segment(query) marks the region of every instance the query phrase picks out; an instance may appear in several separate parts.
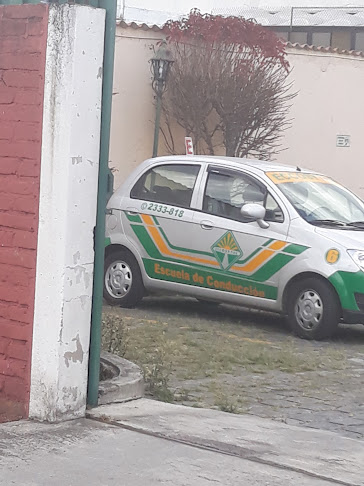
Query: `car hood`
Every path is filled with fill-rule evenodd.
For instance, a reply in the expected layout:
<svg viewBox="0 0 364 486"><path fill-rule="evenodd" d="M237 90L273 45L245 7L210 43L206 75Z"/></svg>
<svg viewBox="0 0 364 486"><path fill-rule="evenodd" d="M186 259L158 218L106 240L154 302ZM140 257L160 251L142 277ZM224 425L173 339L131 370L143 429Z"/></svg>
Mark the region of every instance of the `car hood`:
<svg viewBox="0 0 364 486"><path fill-rule="evenodd" d="M354 230L326 228L322 228L316 227L315 230L316 234L322 235L333 242L347 249L355 249L364 250L364 230Z"/></svg>

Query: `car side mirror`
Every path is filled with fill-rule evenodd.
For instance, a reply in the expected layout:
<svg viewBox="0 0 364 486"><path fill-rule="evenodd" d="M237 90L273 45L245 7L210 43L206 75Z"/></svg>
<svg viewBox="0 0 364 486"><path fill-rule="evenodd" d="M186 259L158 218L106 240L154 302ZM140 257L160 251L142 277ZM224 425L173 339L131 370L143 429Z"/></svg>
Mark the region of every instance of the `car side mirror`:
<svg viewBox="0 0 364 486"><path fill-rule="evenodd" d="M270 224L265 221L264 220L266 212L265 208L261 205L256 203L247 203L249 204L244 204L241 209L241 212L242 216L246 217L251 218L258 223L258 224L261 228L265 229L269 228Z"/></svg>

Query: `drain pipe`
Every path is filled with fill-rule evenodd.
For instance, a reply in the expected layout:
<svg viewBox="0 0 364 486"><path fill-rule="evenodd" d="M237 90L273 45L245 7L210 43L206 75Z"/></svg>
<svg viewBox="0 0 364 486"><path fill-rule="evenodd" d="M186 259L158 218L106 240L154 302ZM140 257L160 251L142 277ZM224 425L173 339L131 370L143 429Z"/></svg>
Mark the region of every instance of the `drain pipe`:
<svg viewBox="0 0 364 486"><path fill-rule="evenodd" d="M109 170L108 166L109 158L113 79L114 66L117 0L99 0L99 7L106 10L105 40L104 51L101 124L99 173L96 226L94 232L94 248L95 252L91 328L88 385L88 406L95 407L98 403L99 375L100 371L101 337L103 294L104 257L105 245L105 220L108 186Z"/></svg>

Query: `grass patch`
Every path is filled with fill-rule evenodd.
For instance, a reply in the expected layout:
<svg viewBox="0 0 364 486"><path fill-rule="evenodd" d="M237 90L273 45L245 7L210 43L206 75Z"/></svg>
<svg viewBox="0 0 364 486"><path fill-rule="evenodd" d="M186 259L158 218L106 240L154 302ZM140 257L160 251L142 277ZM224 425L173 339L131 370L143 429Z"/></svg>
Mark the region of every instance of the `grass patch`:
<svg viewBox="0 0 364 486"><path fill-rule="evenodd" d="M258 393L269 380L262 379L264 375L271 376L272 372L288 376L304 374L308 380L311 374L321 370L329 371L346 369L346 354L330 347L302 341L283 334L278 341L272 342L269 332L259 331L252 326L206 318L202 318L198 315L188 319L181 314L170 311L170 315L158 319L156 311L153 315L141 316L142 312L106 308L104 315L104 325L103 338L104 348L136 363L143 369L148 393L160 400L186 402L200 406L209 406L232 413L243 413L248 404L247 392ZM128 326L121 326L116 316L122 316L122 320Z"/></svg>

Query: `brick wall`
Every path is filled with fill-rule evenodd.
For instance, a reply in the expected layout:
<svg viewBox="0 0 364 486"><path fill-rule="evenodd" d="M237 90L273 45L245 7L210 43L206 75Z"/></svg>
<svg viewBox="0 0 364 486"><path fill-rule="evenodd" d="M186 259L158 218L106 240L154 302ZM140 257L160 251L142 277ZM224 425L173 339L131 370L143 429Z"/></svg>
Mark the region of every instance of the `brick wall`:
<svg viewBox="0 0 364 486"><path fill-rule="evenodd" d="M40 5L0 6L0 422L26 417L28 412L32 332L33 324L39 196L42 122L45 62L47 37L48 7L41 4Z"/></svg>

